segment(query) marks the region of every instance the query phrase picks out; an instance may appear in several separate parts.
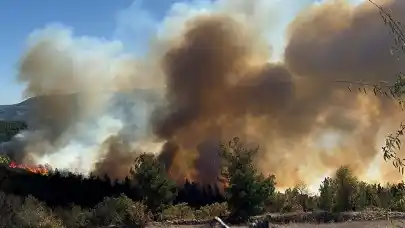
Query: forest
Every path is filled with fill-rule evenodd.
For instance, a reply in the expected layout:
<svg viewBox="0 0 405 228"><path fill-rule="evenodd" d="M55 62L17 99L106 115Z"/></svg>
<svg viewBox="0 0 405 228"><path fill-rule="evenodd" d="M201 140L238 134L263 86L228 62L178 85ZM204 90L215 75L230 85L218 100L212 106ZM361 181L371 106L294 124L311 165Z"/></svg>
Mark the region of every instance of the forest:
<svg viewBox="0 0 405 228"><path fill-rule="evenodd" d="M143 227L151 221L208 220L218 216L236 224L246 221L252 216L268 213L309 212L321 211L333 213L351 211L379 210L390 211L405 211L405 183L379 184L370 184L355 178L349 166L341 166L333 176L325 178L319 187L319 191L316 195L309 192L304 184L290 188L283 192L277 191L277 178L273 175L264 177L255 167L253 161L258 149L246 148L236 137L231 143L221 145L219 153L222 159L221 168L221 177L225 180L225 184L220 183L208 186L202 186L195 182L185 180L184 184L180 186L170 179L158 156L143 153L136 159L128 177L124 180L112 180L107 176L102 177L93 175L87 177L76 173L54 170L48 167L32 167L17 165L6 156L1 156L0 179L0 227L50 227L59 228L100 227L112 225L130 225L136 227Z"/></svg>

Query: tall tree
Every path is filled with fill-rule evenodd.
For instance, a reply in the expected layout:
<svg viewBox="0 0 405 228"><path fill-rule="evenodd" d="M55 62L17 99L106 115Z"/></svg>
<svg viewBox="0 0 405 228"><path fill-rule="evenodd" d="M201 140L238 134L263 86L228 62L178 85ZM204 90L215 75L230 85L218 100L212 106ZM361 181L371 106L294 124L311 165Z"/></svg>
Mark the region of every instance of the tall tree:
<svg viewBox="0 0 405 228"><path fill-rule="evenodd" d="M358 182L351 169L347 166L342 166L338 168L335 174L334 181L336 185L336 198L334 206L334 210L339 212L346 211L352 211L355 207L355 199L357 187Z"/></svg>
<svg viewBox="0 0 405 228"><path fill-rule="evenodd" d="M248 219L249 216L256 215L263 212L266 203L274 196L275 190L275 175L267 176L267 177L257 171L253 163L254 156L258 153L258 148L254 149L249 149L245 147L239 142L239 138L234 138L228 145L222 144L221 147L220 153L222 160L222 177L229 183L225 190L229 208L231 211L231 217L236 220L241 221Z"/></svg>
<svg viewBox="0 0 405 228"><path fill-rule="evenodd" d="M143 154L136 158L134 166L131 170L132 177L135 184L139 191L139 192L145 203L152 212L155 213L162 210L165 206L171 204L174 200L177 194L177 190L175 182L170 179L163 164L159 162L156 156L149 154Z"/></svg>

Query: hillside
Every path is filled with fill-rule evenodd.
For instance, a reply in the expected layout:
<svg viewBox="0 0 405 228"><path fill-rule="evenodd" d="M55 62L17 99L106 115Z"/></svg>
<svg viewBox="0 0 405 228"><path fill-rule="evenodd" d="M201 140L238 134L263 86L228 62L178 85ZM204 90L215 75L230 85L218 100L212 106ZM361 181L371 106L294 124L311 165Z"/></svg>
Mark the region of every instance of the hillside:
<svg viewBox="0 0 405 228"><path fill-rule="evenodd" d="M44 115L49 114L42 112L41 107L45 106L52 98L52 102L60 102L66 103L66 106L71 105L78 105L80 100L80 94L69 94L65 95L50 95L34 97L29 98L17 104L5 105L0 105L0 120L13 121L24 121L31 127L35 128L37 117L40 115ZM119 113L124 113L128 114L125 118L130 118L133 113L133 109L139 102L152 103L157 102L159 96L155 91L139 89L134 91L114 92L115 93L108 92L106 93L111 93L111 99L106 108L106 112L107 112L113 115Z"/></svg>

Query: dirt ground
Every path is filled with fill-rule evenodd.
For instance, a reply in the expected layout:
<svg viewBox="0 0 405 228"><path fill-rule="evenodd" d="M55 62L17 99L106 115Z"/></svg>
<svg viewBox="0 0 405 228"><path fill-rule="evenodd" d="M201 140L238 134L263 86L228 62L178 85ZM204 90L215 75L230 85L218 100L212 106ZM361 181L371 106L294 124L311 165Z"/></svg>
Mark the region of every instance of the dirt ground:
<svg viewBox="0 0 405 228"><path fill-rule="evenodd" d="M392 224L388 221L358 221L341 223L321 224L298 224L278 225L273 226L273 227L280 228L395 228L405 227L405 220L395 222L396 226ZM156 226L151 226L148 228L161 228L165 227L170 228L207 228L210 226L206 225L191 226L183 225L185 226L167 225L158 226L154 225ZM233 228L249 228L246 226L230 226Z"/></svg>
<svg viewBox="0 0 405 228"><path fill-rule="evenodd" d="M293 224L280 226L280 225L275 227L286 228L381 228L390 227L394 228L405 227L405 221L394 223L395 225L394 225L388 221L356 221L354 222L339 223L325 224ZM401 226L394 226L396 225L400 225Z"/></svg>

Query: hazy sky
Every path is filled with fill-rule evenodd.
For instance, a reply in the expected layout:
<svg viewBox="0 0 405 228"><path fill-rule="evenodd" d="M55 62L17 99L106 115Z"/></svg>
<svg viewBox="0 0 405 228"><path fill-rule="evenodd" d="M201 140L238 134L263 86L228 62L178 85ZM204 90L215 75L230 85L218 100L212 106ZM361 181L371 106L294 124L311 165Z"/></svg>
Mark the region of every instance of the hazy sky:
<svg viewBox="0 0 405 228"><path fill-rule="evenodd" d="M71 28L75 37L97 37L98 39L119 40L126 51L140 53L144 51L149 38L154 32L168 11L173 8L175 3L191 5L198 9L209 6L212 0L185 0L181 1L169 0L96 0L30 0L1 0L0 5L0 27L2 31L0 37L0 104L9 104L19 102L23 99L23 93L24 85L17 82L16 78L18 60L24 50L27 38L34 30L41 29L51 24L60 24ZM284 15L280 23L279 34L271 39L282 49L282 33L286 25L301 8L317 2L317 0L268 0L275 3ZM349 0L353 2L358 2L363 0Z"/></svg>

